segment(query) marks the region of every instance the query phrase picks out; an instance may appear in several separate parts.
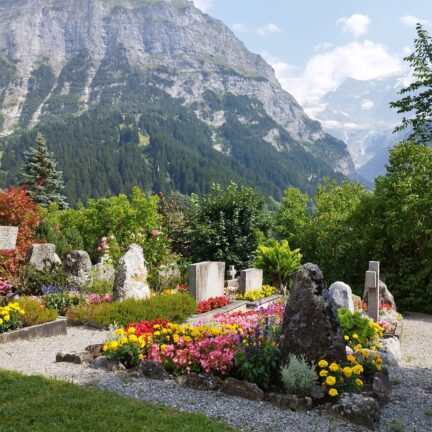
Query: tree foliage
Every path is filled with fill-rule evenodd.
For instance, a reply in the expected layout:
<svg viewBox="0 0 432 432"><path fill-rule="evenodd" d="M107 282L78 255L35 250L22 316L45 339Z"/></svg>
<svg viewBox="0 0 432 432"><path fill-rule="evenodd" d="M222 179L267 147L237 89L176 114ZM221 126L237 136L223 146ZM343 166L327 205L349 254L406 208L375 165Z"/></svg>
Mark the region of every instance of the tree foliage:
<svg viewBox="0 0 432 432"><path fill-rule="evenodd" d="M256 250L261 240L268 235L270 228L270 221L267 213L264 199L257 194L252 188L231 183L226 189L218 185L213 185L210 192L200 197L192 195L190 219L191 223L192 259L203 261L209 260L224 261L228 264L233 264L241 268L246 268L255 260Z"/></svg>
<svg viewBox="0 0 432 432"><path fill-rule="evenodd" d="M417 24L417 37L414 42L415 50L404 59L410 64L414 81L398 93L403 97L399 101L390 103L391 107L396 108L398 113L405 115L400 126L395 129L395 132L403 130L409 127L413 129L410 139L425 144L430 144L432 137L432 126L431 122L432 114L432 38L421 24Z"/></svg>
<svg viewBox="0 0 432 432"><path fill-rule="evenodd" d="M28 194L25 187L10 187L5 191L0 193L0 225L5 226L18 226L18 235L15 251L0 251L0 272L5 273L3 276L8 276L8 273L16 274L25 261L28 250L35 240L36 234L36 230L42 220L42 214L37 210L37 206Z"/></svg>

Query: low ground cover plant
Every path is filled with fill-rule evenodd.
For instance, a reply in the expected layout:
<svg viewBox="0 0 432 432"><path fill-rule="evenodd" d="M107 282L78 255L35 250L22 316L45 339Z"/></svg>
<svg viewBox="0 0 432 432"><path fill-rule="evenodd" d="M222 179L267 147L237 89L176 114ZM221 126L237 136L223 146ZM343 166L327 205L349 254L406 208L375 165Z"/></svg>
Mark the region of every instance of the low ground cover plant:
<svg viewBox="0 0 432 432"><path fill-rule="evenodd" d="M145 300L140 300L128 299L122 302L116 301L111 303L89 304L82 304L70 307L66 313L66 317L75 324L88 325L107 328L111 324L116 324L119 326L125 326L132 322L137 322L145 320L151 321L160 318L166 319L175 322L182 322L196 311L197 306L195 300L190 296L186 294L176 294L167 296L155 296Z"/></svg>
<svg viewBox="0 0 432 432"><path fill-rule="evenodd" d="M21 320L24 327L41 324L55 320L59 316L57 310L48 308L45 305L41 297L21 297L18 302L20 306L25 312L21 317Z"/></svg>
<svg viewBox="0 0 432 432"><path fill-rule="evenodd" d="M310 395L313 387L316 383L318 379L318 375L316 371L316 364L309 364L304 357L298 357L295 355L290 355L288 363L282 370L282 381L288 393L300 396L306 396Z"/></svg>

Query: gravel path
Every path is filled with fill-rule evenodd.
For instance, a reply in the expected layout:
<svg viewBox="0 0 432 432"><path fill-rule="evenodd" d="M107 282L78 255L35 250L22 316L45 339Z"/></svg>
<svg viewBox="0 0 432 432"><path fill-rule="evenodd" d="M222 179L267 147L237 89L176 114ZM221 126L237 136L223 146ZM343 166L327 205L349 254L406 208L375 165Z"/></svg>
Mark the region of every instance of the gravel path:
<svg viewBox="0 0 432 432"><path fill-rule="evenodd" d="M87 384L99 379L107 375L100 371L96 371L82 366L70 363L55 363L56 354L60 351L84 351L85 347L91 344L102 343L106 338L107 332L98 330L89 329L78 327L68 327L67 332L67 336L57 336L26 341L22 340L8 343L0 344L0 368L18 371L30 375L42 375L70 381L79 384Z"/></svg>
<svg viewBox="0 0 432 432"><path fill-rule="evenodd" d="M81 351L90 344L103 342L107 332L74 327L70 327L67 338L63 336L2 344L0 351L0 368L15 370L28 374L39 374L66 380L81 384L92 384L109 391L113 391L145 401L160 403L176 409L194 412L200 412L216 419L222 420L242 430L266 432L270 431L279 432L327 432L364 431L364 429L330 418L319 411L303 412L282 411L265 402L257 402L229 396L216 392L199 391L177 385L175 382L164 382L142 379L132 379L125 373L115 374L92 370L83 366L66 363L55 363L55 356L58 351ZM391 403L383 409L381 425L376 431L383 432L432 432L432 316L417 314L410 314L405 318L402 340L403 357L400 368L391 368L390 373L394 388Z"/></svg>

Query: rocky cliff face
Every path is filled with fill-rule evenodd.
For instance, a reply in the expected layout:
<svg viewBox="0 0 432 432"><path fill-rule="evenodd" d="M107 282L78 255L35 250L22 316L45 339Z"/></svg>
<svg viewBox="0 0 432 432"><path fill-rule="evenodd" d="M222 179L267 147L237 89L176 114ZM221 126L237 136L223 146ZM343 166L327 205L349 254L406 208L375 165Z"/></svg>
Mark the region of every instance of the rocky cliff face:
<svg viewBox="0 0 432 432"><path fill-rule="evenodd" d="M310 119L292 96L282 90L271 67L258 55L250 53L225 25L196 9L190 1L181 0L0 0L0 100L3 117L3 135L11 134L17 127L31 127L58 116L69 114L79 115L97 106L121 104L122 110L127 110L124 90L130 83L131 76L148 85L156 87L194 110L196 116L212 128L213 148L227 155L232 154L232 144L222 137L220 130L227 121L227 109L212 100L227 96L247 98L250 108L274 122L260 129L261 138L279 152L291 152L295 142L313 157L318 158L339 172L349 176L354 174L354 166L344 144L324 133L319 123ZM238 112L236 121L254 127L256 119ZM287 133L291 139L281 139ZM139 112L139 106L132 109Z"/></svg>

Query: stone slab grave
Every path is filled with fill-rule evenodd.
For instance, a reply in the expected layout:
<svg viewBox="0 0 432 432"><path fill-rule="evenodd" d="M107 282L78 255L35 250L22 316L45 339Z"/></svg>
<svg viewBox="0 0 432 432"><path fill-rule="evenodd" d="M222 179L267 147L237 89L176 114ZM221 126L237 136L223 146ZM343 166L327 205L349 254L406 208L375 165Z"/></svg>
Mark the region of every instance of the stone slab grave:
<svg viewBox="0 0 432 432"><path fill-rule="evenodd" d="M18 227L12 226L0 226L0 250L15 250L18 233Z"/></svg>
<svg viewBox="0 0 432 432"><path fill-rule="evenodd" d="M239 293L244 294L250 291L257 289L261 289L263 284L263 269L249 268L251 269L241 270L240 275Z"/></svg>
<svg viewBox="0 0 432 432"><path fill-rule="evenodd" d="M368 307L368 314L374 321L378 321L379 316L380 298L380 289L379 285L380 279L380 263L377 261L369 261L369 269L366 273L365 280L365 292L367 293Z"/></svg>
<svg viewBox="0 0 432 432"><path fill-rule="evenodd" d="M224 292L225 262L214 262L208 261L193 264L189 266L188 270L189 274L189 291L192 296L198 302L214 297L223 296Z"/></svg>

